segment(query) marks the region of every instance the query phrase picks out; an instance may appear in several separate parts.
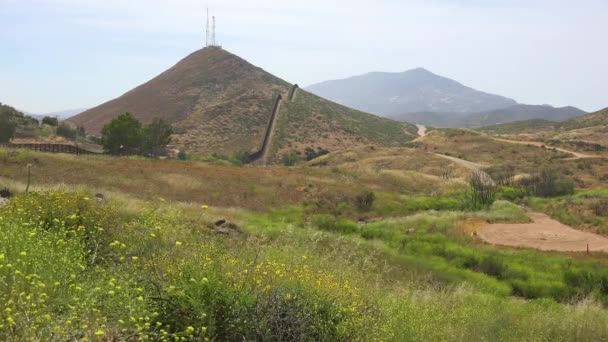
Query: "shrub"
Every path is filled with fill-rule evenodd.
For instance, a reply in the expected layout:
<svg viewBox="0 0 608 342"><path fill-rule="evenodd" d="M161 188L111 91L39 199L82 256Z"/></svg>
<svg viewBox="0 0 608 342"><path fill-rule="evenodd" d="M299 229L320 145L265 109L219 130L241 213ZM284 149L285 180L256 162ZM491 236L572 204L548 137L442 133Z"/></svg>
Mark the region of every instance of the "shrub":
<svg viewBox="0 0 608 342"><path fill-rule="evenodd" d="M554 197L574 194L575 188L575 184L573 180L559 174L556 170L550 169L545 169L536 175L530 178L522 180L521 184L527 188L533 194L540 197Z"/></svg>
<svg viewBox="0 0 608 342"><path fill-rule="evenodd" d="M355 201L357 209L361 211L366 212L370 210L373 206L376 197L374 193L374 192L366 190L365 190L355 197Z"/></svg>
<svg viewBox="0 0 608 342"><path fill-rule="evenodd" d="M487 172L496 183L497 185L502 186L511 186L514 182L515 172L515 168L510 165L505 166L488 168Z"/></svg>
<svg viewBox="0 0 608 342"><path fill-rule="evenodd" d="M177 153L177 158L180 160L184 161L189 159L189 157L187 153L183 150L179 150L178 155Z"/></svg>
<svg viewBox="0 0 608 342"><path fill-rule="evenodd" d="M594 213L598 216L608 216L608 199L598 199L591 204L591 207Z"/></svg>
<svg viewBox="0 0 608 342"><path fill-rule="evenodd" d="M9 188L0 188L0 197L5 198L11 198L13 194L12 193Z"/></svg>
<svg viewBox="0 0 608 342"><path fill-rule="evenodd" d="M491 255L483 258L479 264L477 265L478 271L497 278L501 279L506 270L506 266L504 262L496 256Z"/></svg>
<svg viewBox="0 0 608 342"><path fill-rule="evenodd" d="M307 147L305 150L305 156L307 161L310 161L321 156L325 155L329 153L329 151L323 148L319 147L318 148L316 152L312 147Z"/></svg>
<svg viewBox="0 0 608 342"><path fill-rule="evenodd" d="M338 218L331 215L321 214L319 215L315 215L312 217L312 221L315 226L322 230L340 233L348 234L356 232L359 228L355 222L346 219Z"/></svg>
<svg viewBox="0 0 608 342"><path fill-rule="evenodd" d="M76 129L72 128L69 124L65 123L61 123L57 128L56 133L59 136L63 137L67 139L72 140L76 139L80 132Z"/></svg>
<svg viewBox="0 0 608 342"><path fill-rule="evenodd" d="M497 188L495 183L488 175L481 171L473 172L469 180L469 193L468 191L469 206L473 209L487 208L494 202Z"/></svg>
<svg viewBox="0 0 608 342"><path fill-rule="evenodd" d="M523 198L527 196L528 193L527 193L526 189L520 187L506 186L502 186L498 191L496 197L497 195L497 198L506 200L511 201L515 201Z"/></svg>
<svg viewBox="0 0 608 342"><path fill-rule="evenodd" d="M283 165L288 166L292 166L296 164L299 159L299 157L296 152L290 152L290 153L283 155L282 160Z"/></svg>
<svg viewBox="0 0 608 342"><path fill-rule="evenodd" d="M16 124L10 114L4 112L0 112L0 143L6 143L10 141L13 137L16 131Z"/></svg>

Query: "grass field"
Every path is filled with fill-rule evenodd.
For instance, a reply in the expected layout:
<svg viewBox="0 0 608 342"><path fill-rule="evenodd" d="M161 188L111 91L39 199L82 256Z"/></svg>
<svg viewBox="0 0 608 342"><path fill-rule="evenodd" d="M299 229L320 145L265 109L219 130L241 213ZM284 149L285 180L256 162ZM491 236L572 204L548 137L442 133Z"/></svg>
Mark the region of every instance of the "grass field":
<svg viewBox="0 0 608 342"><path fill-rule="evenodd" d="M602 340L608 337L608 274L604 255L562 254L492 247L475 239L475 228L486 222L528 222L527 213L520 206L502 199L487 208L471 209L468 204L467 170L416 148L374 149L368 147L328 155L296 167L243 167L205 163L85 156L54 155L23 151L0 150L0 188L8 187L18 194L0 209L0 299L5 304L0 314L0 340L100 340L140 339L163 340L374 340L405 341L482 340L521 341ZM550 214L567 202L573 216L584 218L592 210L598 221L574 225L581 229L599 229L605 224L601 203L607 191L597 184L592 188L578 188L574 195L545 199L530 197L515 199ZM30 192L25 195L27 163L33 165ZM220 228L213 223L221 217L229 221ZM450 166L454 168L446 178L444 170Z"/></svg>

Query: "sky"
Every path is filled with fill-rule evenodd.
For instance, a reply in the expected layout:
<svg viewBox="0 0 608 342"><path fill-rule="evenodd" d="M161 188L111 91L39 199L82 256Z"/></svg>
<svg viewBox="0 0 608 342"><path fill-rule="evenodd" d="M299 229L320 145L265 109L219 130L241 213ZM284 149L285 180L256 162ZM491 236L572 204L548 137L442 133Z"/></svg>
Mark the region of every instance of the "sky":
<svg viewBox="0 0 608 342"><path fill-rule="evenodd" d="M157 75L204 45L205 9L207 5L217 17L217 38L225 49L290 82L304 86L330 79L338 79L374 71L399 72L421 67L479 90L506 96L527 104L573 105L589 112L608 107L608 0L308 0L304 1L242 0L0 0L0 101L31 113L45 113L76 108L90 108L112 99Z"/></svg>

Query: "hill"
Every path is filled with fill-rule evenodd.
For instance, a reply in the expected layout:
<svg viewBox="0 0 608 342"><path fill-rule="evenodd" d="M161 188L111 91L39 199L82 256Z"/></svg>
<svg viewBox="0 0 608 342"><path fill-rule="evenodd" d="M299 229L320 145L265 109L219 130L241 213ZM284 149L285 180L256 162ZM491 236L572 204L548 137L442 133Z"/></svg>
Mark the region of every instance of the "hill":
<svg viewBox="0 0 608 342"><path fill-rule="evenodd" d="M389 117L394 117L409 113L428 112L469 113L487 111L511 106L517 104L514 100L500 96L486 93L465 86L453 80L435 74L422 68L419 68L400 73L375 72L339 80L328 81L312 85L307 88L311 92L328 99L360 110Z"/></svg>
<svg viewBox="0 0 608 342"><path fill-rule="evenodd" d="M604 126L608 125L608 108L578 117L565 121L557 126L563 130L576 129L592 127L597 126Z"/></svg>
<svg viewBox="0 0 608 342"><path fill-rule="evenodd" d="M510 122L534 119L541 119L553 121L561 121L580 116L587 113L575 107L570 106L557 108L547 105L529 105L519 104L502 109L499 109L487 112L471 114L465 117L462 121L463 127L480 127Z"/></svg>
<svg viewBox="0 0 608 342"><path fill-rule="evenodd" d="M565 107L557 108L547 105L531 105L517 104L506 108L483 112L474 113L434 112L429 112L407 113L396 116L395 118L401 121L414 122L420 124L438 127L459 128L465 127L474 128L496 125L512 122L538 119L554 121L560 121L580 116L585 114L585 112L575 107Z"/></svg>
<svg viewBox="0 0 608 342"><path fill-rule="evenodd" d="M117 98L69 119L92 133L99 133L104 125L123 112L130 112L145 124L158 117L170 122L176 129L174 140L177 147L196 154L229 154L257 151L264 139L277 94L285 96L290 92L292 85L277 77L220 48L205 48L189 55L174 66L153 79ZM288 121L281 126L288 134L282 140L298 141L298 146L326 147L332 149L338 149L366 143L401 145L412 139L415 129L412 125L399 123L364 113L358 112L300 91L297 97L297 122ZM285 106L281 106L281 112L285 112Z"/></svg>
<svg viewBox="0 0 608 342"><path fill-rule="evenodd" d="M531 133L535 133L543 130L547 130L554 129L557 124L556 122L543 119L531 119L527 120L517 121L512 122L493 125L491 125L479 128L479 130L489 133L496 134L510 134Z"/></svg>

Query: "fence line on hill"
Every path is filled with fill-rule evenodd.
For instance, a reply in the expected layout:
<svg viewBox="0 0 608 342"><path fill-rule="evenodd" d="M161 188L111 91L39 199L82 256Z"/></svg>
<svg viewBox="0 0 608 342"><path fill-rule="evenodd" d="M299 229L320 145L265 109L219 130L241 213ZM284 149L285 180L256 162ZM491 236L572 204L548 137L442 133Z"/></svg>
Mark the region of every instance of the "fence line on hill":
<svg viewBox="0 0 608 342"><path fill-rule="evenodd" d="M39 143L2 143L0 147L11 148L22 148L40 152L55 153L60 153L75 154L79 155L84 154L101 154L86 150L76 146L68 144L61 144Z"/></svg>

